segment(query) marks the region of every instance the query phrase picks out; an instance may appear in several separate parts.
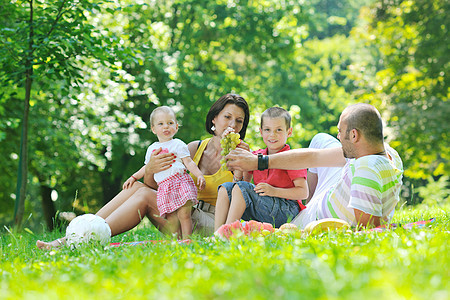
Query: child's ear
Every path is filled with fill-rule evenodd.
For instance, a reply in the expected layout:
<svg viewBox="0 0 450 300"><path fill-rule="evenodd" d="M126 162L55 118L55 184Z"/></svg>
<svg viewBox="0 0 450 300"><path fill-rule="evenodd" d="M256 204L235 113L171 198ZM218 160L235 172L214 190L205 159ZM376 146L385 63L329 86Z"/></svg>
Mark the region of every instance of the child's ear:
<svg viewBox="0 0 450 300"><path fill-rule="evenodd" d="M152 133L156 135L156 133L153 126L151 126L151 129Z"/></svg>
<svg viewBox="0 0 450 300"><path fill-rule="evenodd" d="M290 127L287 132L287 137L291 137L292 135L293 129L294 128Z"/></svg>
<svg viewBox="0 0 450 300"><path fill-rule="evenodd" d="M259 131L262 137L262 128L260 126Z"/></svg>

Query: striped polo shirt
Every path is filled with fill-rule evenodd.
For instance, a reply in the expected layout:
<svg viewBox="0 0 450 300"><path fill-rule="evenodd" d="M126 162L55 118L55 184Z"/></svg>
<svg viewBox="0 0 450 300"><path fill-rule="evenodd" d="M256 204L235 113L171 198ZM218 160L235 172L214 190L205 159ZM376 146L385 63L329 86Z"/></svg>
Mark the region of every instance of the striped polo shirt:
<svg viewBox="0 0 450 300"><path fill-rule="evenodd" d="M348 160L342 171L341 177L337 184L326 193L316 208L316 219L331 218L337 218L342 219L348 222L352 225L356 225L356 221L353 209L357 209L369 214L380 217L389 223L393 211L398 201L402 183L403 168L401 159L396 151L386 144L385 148L390 159L380 155L370 155Z"/></svg>

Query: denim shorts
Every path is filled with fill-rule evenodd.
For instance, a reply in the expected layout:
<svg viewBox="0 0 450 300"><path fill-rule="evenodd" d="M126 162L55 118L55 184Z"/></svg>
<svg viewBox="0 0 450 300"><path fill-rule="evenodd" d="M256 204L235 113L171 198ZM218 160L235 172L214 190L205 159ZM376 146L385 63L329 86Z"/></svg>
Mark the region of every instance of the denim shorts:
<svg viewBox="0 0 450 300"><path fill-rule="evenodd" d="M246 204L246 208L242 217L242 219L246 221L253 220L270 223L277 228L296 217L300 211L299 205L296 200L289 200L277 197L261 196L254 191L255 185L245 181L240 181L235 183L229 182L220 185L219 188L224 187L227 191L228 196L231 203L232 192L233 188L239 188L241 191Z"/></svg>

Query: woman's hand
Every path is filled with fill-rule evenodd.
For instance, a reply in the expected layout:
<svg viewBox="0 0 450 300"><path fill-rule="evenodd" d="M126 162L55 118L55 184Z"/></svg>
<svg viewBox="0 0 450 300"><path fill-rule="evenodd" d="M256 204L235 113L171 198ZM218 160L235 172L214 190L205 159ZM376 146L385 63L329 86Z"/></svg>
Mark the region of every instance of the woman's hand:
<svg viewBox="0 0 450 300"><path fill-rule="evenodd" d="M162 148L158 148L151 154L150 159L145 168L146 175L147 174L153 174L169 169L175 161L176 156L172 153L160 153L162 150Z"/></svg>

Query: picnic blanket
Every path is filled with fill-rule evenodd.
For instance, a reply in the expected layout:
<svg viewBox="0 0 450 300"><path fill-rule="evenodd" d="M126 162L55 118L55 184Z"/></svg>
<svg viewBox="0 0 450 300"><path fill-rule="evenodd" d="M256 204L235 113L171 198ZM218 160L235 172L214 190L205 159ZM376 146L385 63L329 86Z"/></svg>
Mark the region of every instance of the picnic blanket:
<svg viewBox="0 0 450 300"><path fill-rule="evenodd" d="M179 244L189 244L193 241L189 239L184 239L182 240L178 240L174 241L170 240L148 240L142 241L126 242L110 243L110 246L113 247L128 246L132 246L148 244L170 244L173 242L175 242Z"/></svg>
<svg viewBox="0 0 450 300"><path fill-rule="evenodd" d="M401 228L399 227L406 229L419 228L423 228L427 225L432 223L435 222L435 218L432 218L428 220L424 220L410 223L402 224L398 223L388 224L382 225L375 228L370 229L369 231L383 232L384 231L392 229Z"/></svg>
<svg viewBox="0 0 450 300"><path fill-rule="evenodd" d="M389 230L400 228L406 229L408 230L414 228L423 228L431 223L435 222L435 218L431 218L431 219L402 224L400 223L395 223L382 225L375 228L369 229L368 232L383 232ZM175 240L177 241L169 240L147 240L143 241L125 242L110 243L110 247L131 246L150 244L170 244L174 242L180 244L180 245L185 244L189 244L193 241L189 239L185 239L181 240Z"/></svg>

